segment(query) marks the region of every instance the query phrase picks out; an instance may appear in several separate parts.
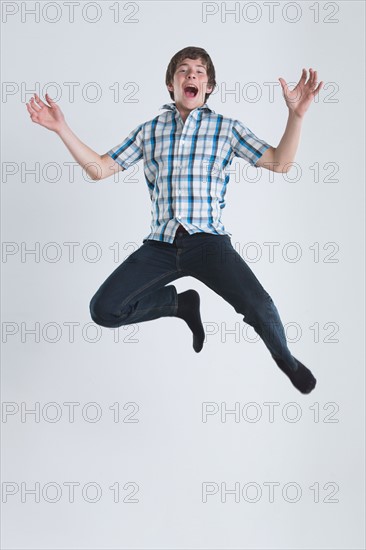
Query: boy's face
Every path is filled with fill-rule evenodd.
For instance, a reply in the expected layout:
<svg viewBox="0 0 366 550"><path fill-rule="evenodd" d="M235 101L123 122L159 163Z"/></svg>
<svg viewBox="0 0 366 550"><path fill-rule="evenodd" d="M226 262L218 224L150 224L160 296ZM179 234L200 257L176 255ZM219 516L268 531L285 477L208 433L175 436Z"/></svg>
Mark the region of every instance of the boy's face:
<svg viewBox="0 0 366 550"><path fill-rule="evenodd" d="M168 85L168 90L174 92L174 100L177 106L189 111L201 106L205 103L205 94L212 92L212 86L207 86L208 78L205 64L200 58L195 60L186 58L180 62L176 69L173 82Z"/></svg>

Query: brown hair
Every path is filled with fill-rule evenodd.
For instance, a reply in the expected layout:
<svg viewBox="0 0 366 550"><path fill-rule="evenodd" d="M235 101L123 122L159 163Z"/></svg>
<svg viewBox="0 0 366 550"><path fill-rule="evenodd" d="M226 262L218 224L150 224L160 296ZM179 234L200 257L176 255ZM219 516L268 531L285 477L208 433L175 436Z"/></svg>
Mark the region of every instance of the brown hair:
<svg viewBox="0 0 366 550"><path fill-rule="evenodd" d="M195 47L186 47L175 54L171 59L167 68L165 81L166 85L172 84L177 65L186 58L197 60L195 59L201 58L206 67L208 78L207 86L211 86L214 89L216 85L215 74L215 69L210 56L203 48ZM213 90L212 91L209 93L205 93L205 101L206 103ZM169 90L168 90L172 100L174 100L174 92Z"/></svg>

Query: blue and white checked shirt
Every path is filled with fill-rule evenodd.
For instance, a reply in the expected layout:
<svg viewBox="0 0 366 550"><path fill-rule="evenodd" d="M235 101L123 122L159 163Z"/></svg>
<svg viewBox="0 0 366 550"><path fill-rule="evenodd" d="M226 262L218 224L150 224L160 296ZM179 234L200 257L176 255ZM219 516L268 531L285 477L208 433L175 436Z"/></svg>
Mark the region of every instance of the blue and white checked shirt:
<svg viewBox="0 0 366 550"><path fill-rule="evenodd" d="M172 243L179 224L183 225L189 233L204 232L232 236L230 232L226 231L221 221L221 211L225 206L225 195L230 176L226 171L235 156L242 158L254 165L270 145L256 136L238 120L228 118L216 113L208 107L207 103L191 111L184 124L175 103L168 103L159 108L167 110L153 119L139 125L121 142L106 153L126 170L143 158L145 177L151 200L151 231L142 241L150 239Z"/></svg>

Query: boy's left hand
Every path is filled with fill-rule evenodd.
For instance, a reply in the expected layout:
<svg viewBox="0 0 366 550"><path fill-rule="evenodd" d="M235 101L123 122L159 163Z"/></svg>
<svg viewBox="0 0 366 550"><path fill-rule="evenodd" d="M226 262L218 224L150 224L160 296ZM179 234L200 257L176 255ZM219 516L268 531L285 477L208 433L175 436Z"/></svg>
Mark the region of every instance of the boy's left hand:
<svg viewBox="0 0 366 550"><path fill-rule="evenodd" d="M313 71L310 67L310 73L309 80L305 83L307 77L307 73L306 69L303 69L301 78L293 90L289 90L286 82L283 78L279 78L280 84L281 84L285 100L289 110L298 116L303 117L313 99L319 92L323 85L323 81L321 81L317 87L317 71Z"/></svg>

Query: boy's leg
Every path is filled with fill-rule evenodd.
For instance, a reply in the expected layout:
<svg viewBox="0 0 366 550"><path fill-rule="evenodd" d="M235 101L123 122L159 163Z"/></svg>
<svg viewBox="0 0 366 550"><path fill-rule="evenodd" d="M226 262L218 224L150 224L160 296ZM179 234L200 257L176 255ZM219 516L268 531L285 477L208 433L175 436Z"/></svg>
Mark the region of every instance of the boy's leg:
<svg viewBox="0 0 366 550"><path fill-rule="evenodd" d="M151 320L165 316L175 316L178 305L177 291L173 285L164 286L168 283L183 276L177 269L175 256L177 251L168 243L146 241L121 264L116 268L100 287L91 300L90 305L90 313L94 322L102 326L111 328Z"/></svg>
<svg viewBox="0 0 366 550"><path fill-rule="evenodd" d="M252 271L243 259L232 246L230 237L226 236L205 234L200 240L200 245L186 251L181 258L181 264L187 273L204 283L231 304L237 312L243 314L245 322L251 325L264 342L279 367L288 375L295 386L304 393L309 393L315 385L315 379L307 368L294 358L288 348L284 330L278 311L271 297L265 290Z"/></svg>
<svg viewBox="0 0 366 550"><path fill-rule="evenodd" d="M129 256L106 280L100 287L90 302L90 313L94 322L102 326L111 328L151 320L165 316L175 316L185 321L193 333L193 348L197 353L202 350L205 335L200 315L200 301L198 293L194 289L178 294L174 285L164 286L169 282L185 276L179 265L178 255L180 251L175 244L164 243L153 241L146 241L140 248Z"/></svg>

